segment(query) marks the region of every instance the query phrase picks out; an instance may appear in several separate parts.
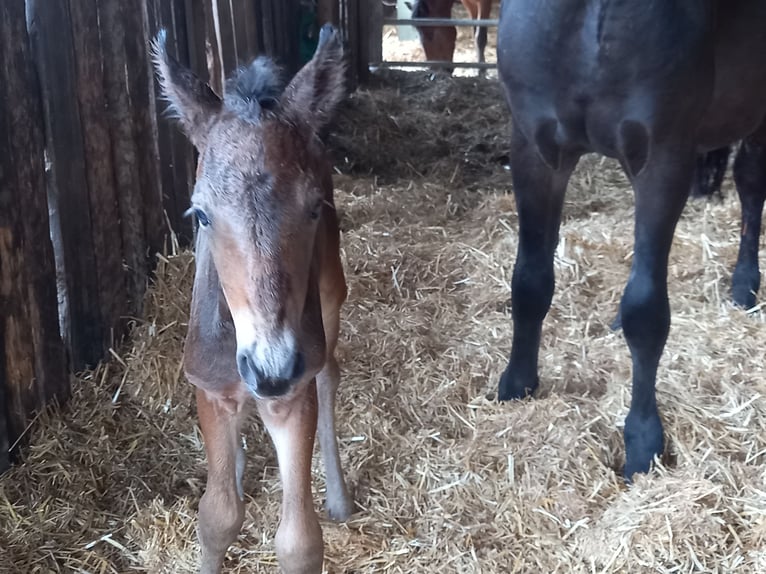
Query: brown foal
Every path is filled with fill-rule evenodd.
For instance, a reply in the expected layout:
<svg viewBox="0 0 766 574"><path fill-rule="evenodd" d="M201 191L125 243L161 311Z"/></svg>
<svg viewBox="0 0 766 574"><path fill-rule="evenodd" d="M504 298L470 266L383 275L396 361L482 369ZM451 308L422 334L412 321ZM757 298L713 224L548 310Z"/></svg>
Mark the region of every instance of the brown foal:
<svg viewBox="0 0 766 574"><path fill-rule="evenodd" d="M340 372L334 354L339 328L339 312L347 292L339 251L339 231L333 200L331 166L318 136L345 95L341 43L332 27L325 26L314 57L282 91L274 64L261 57L227 81L224 100L168 54L162 31L156 40L154 56L163 95L200 156L191 209L199 223L196 245L196 272L184 358L185 375L195 386L200 424L204 436L208 465L207 487L198 508L202 573L219 573L228 547L235 540L244 519L242 477L245 465L240 433L249 400L255 398L259 412L276 448L283 491L282 514L275 541L278 561L284 573L320 573L323 567L323 541L311 493L311 460L317 427L326 472L328 513L334 520L345 520L353 511L340 463L336 437L334 407Z"/></svg>

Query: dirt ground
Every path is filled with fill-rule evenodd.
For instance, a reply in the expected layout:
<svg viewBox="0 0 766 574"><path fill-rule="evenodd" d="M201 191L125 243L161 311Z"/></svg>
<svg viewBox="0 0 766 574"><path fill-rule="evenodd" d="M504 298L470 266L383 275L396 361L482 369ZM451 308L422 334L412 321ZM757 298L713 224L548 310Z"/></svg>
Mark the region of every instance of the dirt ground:
<svg viewBox="0 0 766 574"><path fill-rule="evenodd" d="M557 287L543 335L539 394L535 399L500 405L493 397L511 347L510 282L516 247L516 216L507 163L508 117L495 81L423 74L386 74L352 96L340 118L332 140L337 170L335 181L343 231L342 248L350 295L343 312L340 355L343 377L338 406L342 458L358 509L348 524L331 524L322 510L324 480L318 452L315 458L315 500L324 531L326 573L766 572L766 316L759 308L747 313L730 305L728 291L738 243L739 207L729 182L723 202L690 202L679 225L669 267L673 326L659 372L658 397L668 445L666 464L628 488L619 476L624 460L621 432L630 396L630 357L621 334L610 330L632 257L633 195L613 161L585 157L570 184L555 263ZM191 389L179 370L194 262L187 252L163 257L147 301L147 314L111 362L78 378L71 402L59 412L44 413L34 427L21 464L0 479L0 573L193 572L197 558L196 509L205 484L205 460ZM241 535L227 556L226 572L276 572L273 540L278 518L280 489L273 450L256 416L247 430L246 517Z"/></svg>

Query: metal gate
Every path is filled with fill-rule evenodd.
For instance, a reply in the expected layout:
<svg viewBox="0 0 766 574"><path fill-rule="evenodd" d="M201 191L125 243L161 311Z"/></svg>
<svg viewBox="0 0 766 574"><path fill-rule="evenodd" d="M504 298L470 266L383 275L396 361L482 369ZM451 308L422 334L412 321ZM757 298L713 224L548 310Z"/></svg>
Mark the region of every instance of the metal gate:
<svg viewBox="0 0 766 574"><path fill-rule="evenodd" d="M382 16L382 9L373 11L373 17L378 15L379 25L373 28L376 32L375 36L382 45L383 25L429 27L451 26L460 27L497 27L499 19L479 19L461 18L457 19L441 18L387 18ZM496 69L496 62L463 62L427 60L418 62L402 61L387 61L382 58L382 50L378 50L380 57L379 61L370 61L369 66L374 67L393 68L418 68L422 67L445 68ZM380 4L380 0L372 0L376 4ZM402 0L397 1L401 4Z"/></svg>

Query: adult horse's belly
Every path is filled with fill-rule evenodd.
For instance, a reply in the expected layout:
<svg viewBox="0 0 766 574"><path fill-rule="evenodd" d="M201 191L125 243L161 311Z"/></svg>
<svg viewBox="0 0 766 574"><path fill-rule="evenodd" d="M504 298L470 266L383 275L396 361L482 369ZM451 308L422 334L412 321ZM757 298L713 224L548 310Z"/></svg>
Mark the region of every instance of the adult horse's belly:
<svg viewBox="0 0 766 574"><path fill-rule="evenodd" d="M716 21L715 84L713 97L702 121L698 135L699 149L705 151L723 146L750 135L766 121L766 3L762 0L739 0L735 2L720 0Z"/></svg>
<svg viewBox="0 0 766 574"><path fill-rule="evenodd" d="M498 45L499 72L506 89L515 124L529 139L536 140L535 133L541 133L562 149L589 150L612 156L618 153L620 130L625 121L642 126L651 139L663 140L696 130L713 94L713 32L711 3L700 0L666 0L650 3L621 0L569 0L503 0Z"/></svg>

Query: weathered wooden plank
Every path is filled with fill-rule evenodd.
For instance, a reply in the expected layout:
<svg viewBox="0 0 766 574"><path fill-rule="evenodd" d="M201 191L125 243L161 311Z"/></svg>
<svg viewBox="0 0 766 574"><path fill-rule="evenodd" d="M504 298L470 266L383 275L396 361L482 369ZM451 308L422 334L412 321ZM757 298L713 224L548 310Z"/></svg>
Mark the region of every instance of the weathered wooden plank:
<svg viewBox="0 0 766 574"><path fill-rule="evenodd" d="M252 3L255 20L255 46L257 55L266 53L266 36L265 38L266 30L265 21L266 15L262 0L258 0Z"/></svg>
<svg viewBox="0 0 766 574"><path fill-rule="evenodd" d="M9 422L10 414L7 406L4 375L0 374L0 475L10 467L11 460L10 449L11 444ZM3 347L3 338L1 333L0 336L0 347ZM0 332L2 333L1 327Z"/></svg>
<svg viewBox="0 0 766 574"><path fill-rule="evenodd" d="M122 262L122 237L119 226L119 212L112 151L112 142L110 137L102 68L102 55L98 25L97 0L70 0L70 9L76 66L76 82L83 136L88 194L91 217L91 234L96 255L94 272L97 278L100 296L101 316L107 329L119 337L121 333L121 317L126 310L127 296L126 274ZM107 336L106 345L113 345L113 336Z"/></svg>
<svg viewBox="0 0 766 574"><path fill-rule="evenodd" d="M318 0L317 5L317 14L318 22L321 26L326 23L330 23L339 26L339 0Z"/></svg>
<svg viewBox="0 0 766 574"><path fill-rule="evenodd" d="M247 23L244 14L245 6L250 4L250 2L239 0L227 0L230 6L236 52L236 60L238 65L245 65L249 60L249 55L247 32Z"/></svg>
<svg viewBox="0 0 766 574"><path fill-rule="evenodd" d="M207 58L207 32L206 11L205 4L207 0L185 0L184 4L186 20L185 30L187 38L186 44L188 47L188 65L200 79L208 83L210 79L210 75ZM177 21L176 26L177 32L181 29ZM181 63L186 63L182 59Z"/></svg>
<svg viewBox="0 0 766 574"><path fill-rule="evenodd" d="M383 59L383 4L379 2L373 2L366 0L351 0L356 3L358 34L355 45L359 55L358 70L359 78L362 82L369 77L369 66L377 64Z"/></svg>
<svg viewBox="0 0 766 574"><path fill-rule="evenodd" d="M191 221L183 216L189 205L194 173L194 149L165 113L166 107L160 93L159 82L154 82L157 135L159 158L160 179L162 183L163 205L172 229L175 233L180 245L184 246L190 244L193 232ZM189 59L188 36L186 32L187 19L185 2L167 2L167 0L150 0L148 4L149 33L153 39L161 28L166 30L168 48L177 59L188 66Z"/></svg>
<svg viewBox="0 0 766 574"><path fill-rule="evenodd" d="M45 178L43 109L27 33L24 0L3 0L0 4L0 471L8 462L8 447L23 431L32 412L53 400L63 401L68 396L69 388L64 345L59 332L56 292L56 275L52 244L49 233Z"/></svg>
<svg viewBox="0 0 766 574"><path fill-rule="evenodd" d="M266 53L276 59L279 64L290 74L295 73L300 66L299 18L300 14L300 6L298 2L284 2L280 0L262 0L261 4L262 14L262 29L264 37L264 49Z"/></svg>
<svg viewBox="0 0 766 574"><path fill-rule="evenodd" d="M238 55L231 0L214 0L213 5L217 12L217 30L224 76L228 76L238 66Z"/></svg>
<svg viewBox="0 0 766 574"><path fill-rule="evenodd" d="M176 223L174 229L181 246L191 245L193 238L193 220L183 215L190 206L190 198L194 186L196 167L196 151L189 141L178 129L176 125L171 125L164 117L162 123L172 129L173 137L173 144L175 183ZM173 25L177 48L177 56L180 62L196 71L199 76L204 79L208 78L206 62L201 71L195 69L195 62L205 62L204 43L199 44L194 36L194 32L189 30L189 24L194 22L195 15L194 10L200 10L199 2L195 2L196 7L189 7L188 2L176 1L173 5Z"/></svg>
<svg viewBox="0 0 766 574"><path fill-rule="evenodd" d="M148 15L146 0L121 0L122 24L124 28L126 69L127 81L139 172L139 184L142 195L142 213L150 267L156 253L162 252L167 232L166 221L164 215L159 173L159 155L157 144L156 109L155 105L153 72L148 49L149 44Z"/></svg>
<svg viewBox="0 0 766 574"><path fill-rule="evenodd" d="M97 0L98 4L103 58L103 66L109 126L112 143L112 159L114 164L123 248L123 259L127 269L128 301L126 314L138 316L141 312L148 274L147 256L148 248L144 225L143 194L141 188L140 167L141 161L136 144L128 81L126 70L125 29L123 25L122 0Z"/></svg>
<svg viewBox="0 0 766 574"><path fill-rule="evenodd" d="M207 64L209 75L209 83L213 90L219 95L223 94L223 65L221 57L220 48L216 27L215 4L217 0L201 0L204 7L205 31L205 39L207 58Z"/></svg>
<svg viewBox="0 0 766 574"><path fill-rule="evenodd" d="M163 200L163 207L166 213L172 229L176 231L178 223L178 208L176 202L176 185L174 169L173 146L173 134L172 127L166 118L163 118L164 105L159 99L156 107L157 117L157 136L159 171ZM165 29L167 34L167 45L169 50L176 52L176 40L172 8L170 2L159 0L149 0L148 9L148 17L151 36L155 38L160 29ZM160 98L159 83L154 81L155 97Z"/></svg>
<svg viewBox="0 0 766 574"><path fill-rule="evenodd" d="M76 369L95 364L102 356L106 337L104 321L100 313L98 280L95 270L97 257L91 233L91 212L89 208L88 181L86 174L85 153L76 81L76 70L71 21L68 2L49 2L42 0L28 0L27 5L30 37L34 48L45 108L47 149L52 166L50 198L56 204L60 220L64 267L70 315L70 330L67 337L72 365Z"/></svg>
<svg viewBox="0 0 766 574"><path fill-rule="evenodd" d="M258 38L259 34L258 23L256 15L256 8L257 2L250 0L231 0L235 27L238 60L240 65L245 64L252 60L259 53Z"/></svg>
<svg viewBox="0 0 766 574"><path fill-rule="evenodd" d="M369 5L369 15L366 19L370 25L369 36L369 63L375 65L379 64L382 60L382 45L383 23L383 7L382 2L371 2Z"/></svg>
<svg viewBox="0 0 766 574"><path fill-rule="evenodd" d="M350 62L349 69L349 73L353 75L351 79L355 81L365 81L369 76L367 42L362 42L364 25L360 21L360 6L361 0L343 0L345 5L346 17L345 21L349 58Z"/></svg>

